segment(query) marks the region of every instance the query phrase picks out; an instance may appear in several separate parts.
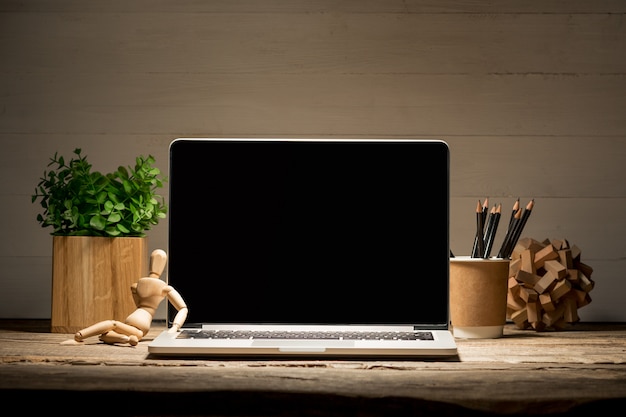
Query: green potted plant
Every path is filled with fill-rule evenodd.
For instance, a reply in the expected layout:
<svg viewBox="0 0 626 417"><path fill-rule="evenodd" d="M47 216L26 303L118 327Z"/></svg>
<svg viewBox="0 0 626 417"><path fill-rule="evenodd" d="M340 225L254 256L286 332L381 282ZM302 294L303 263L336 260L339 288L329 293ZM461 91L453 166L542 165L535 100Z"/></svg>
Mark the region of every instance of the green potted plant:
<svg viewBox="0 0 626 417"><path fill-rule="evenodd" d="M131 284L148 273L148 252L146 232L166 217L167 208L163 199L158 193L164 182L159 169L153 166L155 160L152 156L136 158L134 167L120 167L114 172L105 174L92 170L92 166L77 147L69 161L55 153L43 174L32 196L32 203L39 202L44 212L37 214L37 221L43 228L52 228L53 244L52 306L51 332L73 333L91 324L108 319L124 320L135 308L130 289Z"/></svg>

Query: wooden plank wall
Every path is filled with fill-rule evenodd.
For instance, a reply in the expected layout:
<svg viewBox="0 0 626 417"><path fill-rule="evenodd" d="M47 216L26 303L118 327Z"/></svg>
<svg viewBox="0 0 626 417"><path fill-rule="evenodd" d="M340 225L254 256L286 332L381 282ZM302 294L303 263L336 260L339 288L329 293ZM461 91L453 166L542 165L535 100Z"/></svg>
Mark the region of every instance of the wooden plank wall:
<svg viewBox="0 0 626 417"><path fill-rule="evenodd" d="M29 199L53 152L68 155L79 146L98 170L105 171L133 163L135 155L154 154L158 166L166 172L169 141L177 137L336 137L441 138L451 147L451 248L458 254L468 254L472 243L476 200L487 198L509 210L518 196L524 204L532 198L537 202L524 234L537 239L564 237L581 248L583 260L594 268L592 302L578 313L586 321L624 321L626 202L626 3L620 0L583 0L482 2L463 0L318 0L241 0L219 1L191 0L28 1L0 0L0 218L0 318L50 318L51 237L36 222L37 207ZM150 248L166 248L167 228L164 221L150 232ZM164 318L162 307L156 317Z"/></svg>

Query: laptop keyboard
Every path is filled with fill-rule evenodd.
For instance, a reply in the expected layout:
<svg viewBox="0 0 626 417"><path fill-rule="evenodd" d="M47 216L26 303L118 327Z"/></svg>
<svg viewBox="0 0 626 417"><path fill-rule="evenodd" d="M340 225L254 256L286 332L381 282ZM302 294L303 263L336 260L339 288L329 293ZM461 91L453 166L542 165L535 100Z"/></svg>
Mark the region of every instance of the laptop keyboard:
<svg viewBox="0 0 626 417"><path fill-rule="evenodd" d="M305 339L328 340L434 340L432 332L427 331L401 332L357 332L343 331L339 332L321 331L304 331L300 332L294 331L239 331L217 330L186 329L181 331L177 338L182 339L287 339L300 340Z"/></svg>

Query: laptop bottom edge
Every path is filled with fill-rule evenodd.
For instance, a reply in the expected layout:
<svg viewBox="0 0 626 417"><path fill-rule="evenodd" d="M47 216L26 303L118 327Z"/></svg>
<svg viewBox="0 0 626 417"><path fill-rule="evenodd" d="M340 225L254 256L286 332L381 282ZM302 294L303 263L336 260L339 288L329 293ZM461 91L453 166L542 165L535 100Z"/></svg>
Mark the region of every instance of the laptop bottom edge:
<svg viewBox="0 0 626 417"><path fill-rule="evenodd" d="M354 341L290 340L230 340L226 346L221 341L211 340L198 340L178 339L179 332L164 331L148 344L148 353L154 356L169 357L217 357L221 358L232 357L240 358L245 357L295 358L293 357L309 358L313 357L318 358L399 358L403 359L442 358L453 358L458 355L456 343L450 331L444 330L432 330L434 340L403 341L380 343L376 341Z"/></svg>

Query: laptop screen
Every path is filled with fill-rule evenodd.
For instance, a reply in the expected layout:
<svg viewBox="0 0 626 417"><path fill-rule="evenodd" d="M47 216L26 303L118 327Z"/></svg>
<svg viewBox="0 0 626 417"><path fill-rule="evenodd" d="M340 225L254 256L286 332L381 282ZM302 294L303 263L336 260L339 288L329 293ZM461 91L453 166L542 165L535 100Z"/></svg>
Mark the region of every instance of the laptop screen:
<svg viewBox="0 0 626 417"><path fill-rule="evenodd" d="M376 324L406 324L447 327L448 318L449 208L449 155L447 145L442 141L377 140L177 139L170 145L168 283L179 291L189 308L186 325L205 323ZM173 318L176 312L169 306L168 318Z"/></svg>

